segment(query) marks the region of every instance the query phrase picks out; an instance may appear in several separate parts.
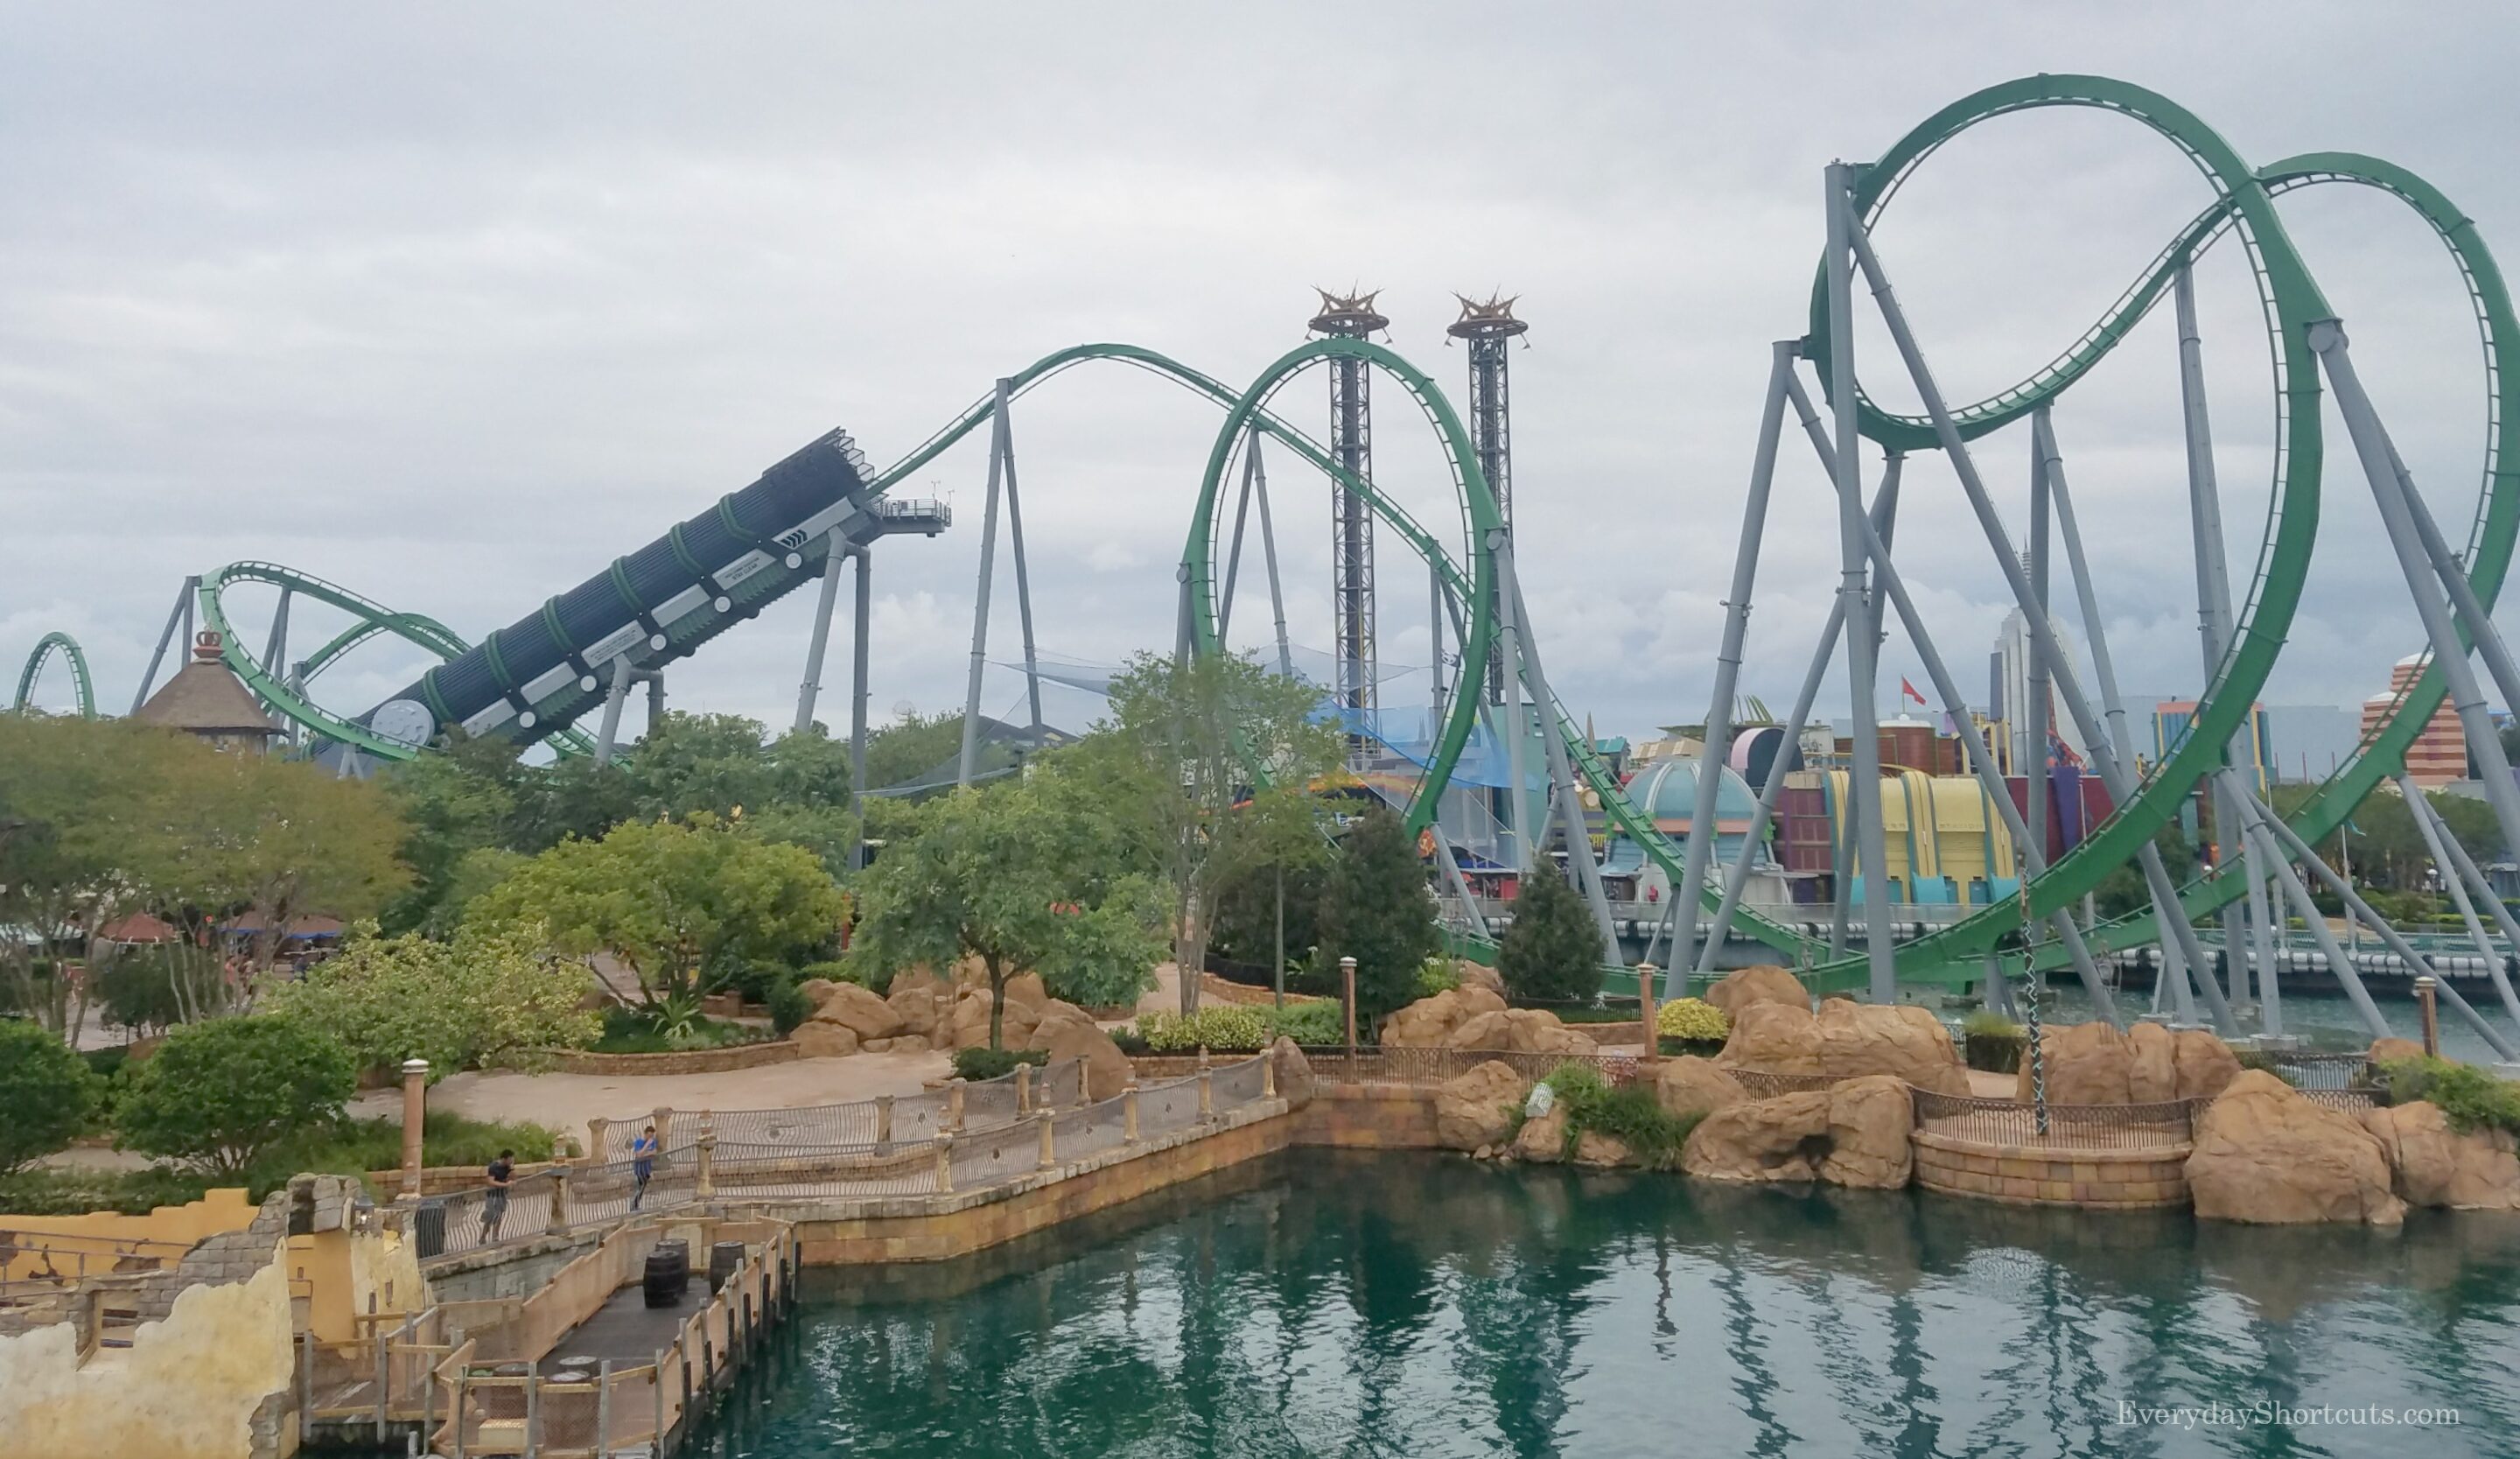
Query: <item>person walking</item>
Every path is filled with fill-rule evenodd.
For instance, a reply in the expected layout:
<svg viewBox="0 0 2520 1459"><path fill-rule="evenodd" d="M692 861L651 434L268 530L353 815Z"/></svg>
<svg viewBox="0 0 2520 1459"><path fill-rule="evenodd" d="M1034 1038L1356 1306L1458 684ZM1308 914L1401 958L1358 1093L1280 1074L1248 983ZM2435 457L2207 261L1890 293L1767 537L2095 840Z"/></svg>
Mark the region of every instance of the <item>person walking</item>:
<svg viewBox="0 0 2520 1459"><path fill-rule="evenodd" d="M630 1150L633 1165L634 1193L628 1208L632 1211L640 1210L652 1176L654 1161L659 1149L659 1138L654 1125L652 1121L633 1142Z"/></svg>
<svg viewBox="0 0 2520 1459"><path fill-rule="evenodd" d="M484 1198L482 1219L482 1241L485 1245L496 1241L507 1209L514 1171L513 1150L502 1149L485 1169L490 1188Z"/></svg>

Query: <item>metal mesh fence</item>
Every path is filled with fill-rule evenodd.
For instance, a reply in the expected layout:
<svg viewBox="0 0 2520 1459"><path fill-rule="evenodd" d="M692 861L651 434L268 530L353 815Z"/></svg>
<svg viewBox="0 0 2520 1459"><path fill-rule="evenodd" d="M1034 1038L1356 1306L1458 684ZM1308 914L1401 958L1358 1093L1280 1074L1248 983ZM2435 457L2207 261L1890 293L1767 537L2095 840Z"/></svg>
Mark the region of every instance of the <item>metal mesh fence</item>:
<svg viewBox="0 0 2520 1459"><path fill-rule="evenodd" d="M484 1187L423 1204L417 1249L422 1259L528 1239L543 1234L550 1225L553 1193L558 1181L554 1172L544 1171L514 1180L506 1187Z"/></svg>
<svg viewBox="0 0 2520 1459"><path fill-rule="evenodd" d="M760 1145L833 1146L870 1144L876 1139L877 1112L874 1102L863 1101L788 1110L739 1111L714 1114L712 1122L719 1141Z"/></svg>
<svg viewBox="0 0 2520 1459"><path fill-rule="evenodd" d="M1779 1095L1827 1089L1849 1076L1806 1073L1789 1073L1727 1068L1727 1072L1754 1099L1774 1097Z"/></svg>
<svg viewBox="0 0 2520 1459"><path fill-rule="evenodd" d="M1053 1116L1056 1159L1063 1163L1084 1160L1123 1146L1125 1142L1124 1096L1093 1105L1070 1108Z"/></svg>
<svg viewBox="0 0 2520 1459"><path fill-rule="evenodd" d="M936 1189L936 1161L933 1141L917 1144L868 1145L825 1149L719 1144L713 1158L712 1174L717 1198L724 1201L834 1198L930 1194Z"/></svg>
<svg viewBox="0 0 2520 1459"><path fill-rule="evenodd" d="M636 1162L624 1160L601 1165L578 1166L569 1172L565 1217L573 1223L600 1221L648 1210L667 1208L692 1203L697 1193L698 1153L696 1148L663 1152L651 1163L646 1180L641 1180Z"/></svg>
<svg viewBox="0 0 2520 1459"><path fill-rule="evenodd" d="M951 1097L944 1091L936 1090L896 1098L892 1105L889 1126L890 1138L896 1142L922 1142L929 1140L946 1129Z"/></svg>
<svg viewBox="0 0 2520 1459"><path fill-rule="evenodd" d="M1251 1103L1264 1095L1264 1055L1211 1070L1213 1107L1220 1111Z"/></svg>
<svg viewBox="0 0 2520 1459"><path fill-rule="evenodd" d="M2104 1105L2051 1105L2047 1110L2048 1130L2040 1131L2038 1112L2032 1106L2005 1099L1944 1095L1911 1087L1917 1127L1930 1134L1984 1144L2022 1148L2114 1150L2167 1149L2187 1144L2192 1140L2191 1110L2204 1101L2174 1101L2151 1104Z"/></svg>
<svg viewBox="0 0 2520 1459"><path fill-rule="evenodd" d="M2325 1053L2252 1051L2242 1056L2243 1066L2267 1069L2305 1092L2319 1090L2343 1090L2368 1082L2368 1059L2364 1052Z"/></svg>
<svg viewBox="0 0 2520 1459"><path fill-rule="evenodd" d="M1192 1077L1142 1087L1139 1092L1139 1118L1142 1137L1193 1127L1199 1120L1198 1080Z"/></svg>
<svg viewBox="0 0 2520 1459"><path fill-rule="evenodd" d="M1040 1142L1037 1129L1030 1120L982 1131L968 1131L955 1139L951 1155L952 1180L956 1192L977 1189L1029 1174L1039 1168Z"/></svg>
<svg viewBox="0 0 2520 1459"><path fill-rule="evenodd" d="M1042 1108L1063 1109L1082 1104L1086 1095L1085 1064L1082 1058L1054 1062L1041 1071L1036 1086L1036 1104Z"/></svg>
<svg viewBox="0 0 2520 1459"><path fill-rule="evenodd" d="M965 1129L983 1128L1013 1121L1020 1115L1017 1086L1010 1079L967 1083L963 1089L962 1122Z"/></svg>

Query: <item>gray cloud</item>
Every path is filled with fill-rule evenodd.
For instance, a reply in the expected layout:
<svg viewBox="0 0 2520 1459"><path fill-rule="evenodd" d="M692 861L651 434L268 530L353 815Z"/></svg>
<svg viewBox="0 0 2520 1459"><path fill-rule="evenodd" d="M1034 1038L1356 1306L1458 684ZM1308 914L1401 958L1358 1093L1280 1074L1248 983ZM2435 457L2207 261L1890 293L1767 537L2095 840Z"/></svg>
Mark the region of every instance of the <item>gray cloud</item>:
<svg viewBox="0 0 2520 1459"><path fill-rule="evenodd" d="M2380 153L2434 178L2497 240L2520 237L2505 175L2520 38L2500 7L2113 6L2078 17L1962 5L1727 7L1281 6L1247 16L1165 6L681 9L563 6L390 12L287 7L14 7L1 68L0 418L0 659L59 626L81 637L118 707L182 574L246 557L282 561L476 635L579 579L836 422L888 459L1024 361L1089 338L1145 343L1238 384L1298 340L1314 283L1381 286L1396 346L1456 389L1462 363L1440 343L1454 289L1520 292L1535 331L1514 361L1519 525L1527 589L1562 697L1606 728L1634 732L1701 714L1770 340L1803 329L1823 161L1868 155L1972 87L2040 69L2119 73L2185 102L2255 160L2330 146ZM2116 117L2031 115L1963 139L1901 196L1879 244L1954 394L1998 388L2070 340L2206 194L2175 156ZM1045 646L1102 661L1170 640L1173 564L1215 425L1212 409L1144 375L1109 369L1061 377L1017 410ZM2127 685L2168 693L2198 681L2171 340L2160 317L2057 411ZM2480 463L2481 372L2454 275L2385 199L2301 196L2284 206L2415 470L2446 518L2466 519ZM2270 701L2354 703L2416 638L2361 479L2333 450L2316 573ZM888 546L878 566L878 707L959 700L983 463L967 443L918 480L970 509L947 538ZM2264 344L2245 271L2228 254L2200 270L2231 556L2245 571L2264 524L2272 419ZM1787 455L1744 688L1788 699L1833 590L1835 528L1808 457ZM1965 685L1979 680L2003 592L1941 462L1915 462L1900 551ZM674 671L677 703L785 719L805 637L801 595ZM1282 460L1276 478L1297 640L1328 640L1327 488ZM1396 391L1381 393L1380 476L1424 520L1449 523L1437 451ZM1425 656L1424 589L1384 535L1385 659ZM415 658L382 646L344 665L327 693L357 707L403 680ZM2017 532L2026 442L2007 431L1982 449ZM1326 413L1317 378L1281 398L1316 430ZM1868 381L1898 400L1878 331L1864 337ZM1884 673L1923 674L1894 640Z"/></svg>

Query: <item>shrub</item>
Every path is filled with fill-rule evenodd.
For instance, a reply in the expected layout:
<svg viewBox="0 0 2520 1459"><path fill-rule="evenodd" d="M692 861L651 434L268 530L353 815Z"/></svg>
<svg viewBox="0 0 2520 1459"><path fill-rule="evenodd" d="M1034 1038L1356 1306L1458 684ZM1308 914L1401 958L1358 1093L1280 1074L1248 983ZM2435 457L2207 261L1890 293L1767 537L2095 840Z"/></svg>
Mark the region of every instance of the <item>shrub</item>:
<svg viewBox="0 0 2520 1459"><path fill-rule="evenodd" d="M612 1054L689 1052L764 1041L776 1036L752 1026L713 1020L699 1014L696 1000L675 994L652 1008L611 1008L602 1014L602 1035L593 1046L595 1052Z"/></svg>
<svg viewBox="0 0 2520 1459"><path fill-rule="evenodd" d="M1600 992L1603 975L1602 935L1583 898L1560 877L1544 868L1524 880L1513 907L1513 916L1501 940L1497 968L1508 993L1518 998L1564 1001L1590 1000Z"/></svg>
<svg viewBox="0 0 2520 1459"><path fill-rule="evenodd" d="M1611 1084L1595 1066L1569 1062L1548 1075L1545 1081L1552 1088L1557 1108L1566 1114L1564 1157L1573 1158L1582 1134L1590 1131L1619 1140L1647 1167L1667 1167L1676 1163L1688 1135L1703 1117L1702 1112L1677 1117L1661 1109L1651 1083Z"/></svg>
<svg viewBox="0 0 2520 1459"><path fill-rule="evenodd" d="M101 1082L82 1060L56 1035L29 1020L0 1020L0 1173L8 1173L66 1146L85 1128L99 1105Z"/></svg>
<svg viewBox="0 0 2520 1459"><path fill-rule="evenodd" d="M256 1015L184 1026L171 1032L157 1054L128 1074L115 1114L122 1144L143 1153L185 1161L214 1175L240 1175L265 1152L292 1135L336 1122L356 1085L356 1065L339 1041L284 1015Z"/></svg>
<svg viewBox="0 0 2520 1459"><path fill-rule="evenodd" d="M1227 1004L1205 1007L1189 1016L1163 1012L1144 1014L1137 1022L1137 1030L1151 1052L1159 1054L1190 1052L1203 1046L1217 1052L1248 1052L1264 1048L1271 1038L1270 1023L1258 1007Z"/></svg>
<svg viewBox="0 0 2520 1459"><path fill-rule="evenodd" d="M138 1170L112 1171L89 1168L29 1168L0 1177L0 1208L17 1215L39 1216L81 1215L103 1210L144 1215L158 1207L183 1205L202 1198L209 1182L198 1173L154 1166Z"/></svg>
<svg viewBox="0 0 2520 1459"><path fill-rule="evenodd" d="M2500 1130L2520 1135L2520 1088L2476 1066L2434 1058L2420 1057L2383 1062L2379 1067L2383 1103L2394 1105L2426 1100L2440 1107L2453 1131Z"/></svg>
<svg viewBox="0 0 2520 1459"><path fill-rule="evenodd" d="M1048 1051L997 1049L977 1046L957 1050L952 1057L955 1075L967 1080L979 1081L1000 1077L1011 1072L1019 1065L1045 1066L1049 1059Z"/></svg>
<svg viewBox="0 0 2520 1459"><path fill-rule="evenodd" d="M401 1124L385 1118L340 1120L283 1139L256 1159L244 1175L249 1198L257 1201L300 1172L353 1176L399 1167L402 1157ZM552 1160L558 1142L553 1131L535 1123L478 1120L448 1113L430 1112L426 1118L423 1135L423 1163L428 1166L484 1166L502 1150L511 1150L520 1163Z"/></svg>
<svg viewBox="0 0 2520 1459"><path fill-rule="evenodd" d="M464 928L451 942L437 942L415 933L392 938L357 936L339 954L310 969L303 981L275 988L270 1007L341 1043L360 1069L397 1070L404 1060L418 1056L430 1062L432 1079L465 1069L500 1064L530 1065L542 1049L587 1047L600 1035L599 1019L579 1006L591 980L582 965L545 956L540 925Z"/></svg>
<svg viewBox="0 0 2520 1459"><path fill-rule="evenodd" d="M1420 967L1413 992L1413 1001L1434 996L1460 987L1460 976L1450 956L1440 955L1430 958Z"/></svg>
<svg viewBox="0 0 2520 1459"><path fill-rule="evenodd" d="M1695 1043L1722 1043L1729 1037L1730 1024L1727 1014L1700 998L1685 997L1658 1005L1656 1020L1656 1035Z"/></svg>
<svg viewBox="0 0 2520 1459"><path fill-rule="evenodd" d="M795 981L801 982L818 979L834 982L854 982L881 995L886 989L875 980L877 975L874 969L857 960L826 961L808 964L795 973Z"/></svg>
<svg viewBox="0 0 2520 1459"><path fill-rule="evenodd" d="M776 1031L783 1035L789 1034L803 1023L810 1020L815 1011L815 1004L793 979L784 979L770 985L766 1002Z"/></svg>
<svg viewBox="0 0 2520 1459"><path fill-rule="evenodd" d="M1300 1045L1323 1046L1341 1044L1345 1037L1344 1016L1340 1005L1331 1001L1291 1002L1281 1008L1266 1010L1273 1036L1286 1037Z"/></svg>
<svg viewBox="0 0 2520 1459"><path fill-rule="evenodd" d="M1989 1010L1979 1010L1968 1015L1962 1022L1962 1040L1968 1068L1995 1072L2014 1072L2026 1053L2027 1031L2024 1026Z"/></svg>

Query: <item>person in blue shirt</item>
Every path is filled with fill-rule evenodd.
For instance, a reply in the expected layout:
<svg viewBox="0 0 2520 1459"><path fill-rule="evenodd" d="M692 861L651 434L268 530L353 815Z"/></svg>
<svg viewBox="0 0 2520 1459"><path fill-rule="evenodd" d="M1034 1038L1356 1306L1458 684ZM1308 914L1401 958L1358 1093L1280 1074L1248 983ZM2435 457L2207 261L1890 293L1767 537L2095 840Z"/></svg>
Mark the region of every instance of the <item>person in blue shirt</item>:
<svg viewBox="0 0 2520 1459"><path fill-rule="evenodd" d="M633 1163L634 1194L628 1209L635 1211L640 1208L653 1173L653 1163L659 1149L659 1141L654 1124L650 1122L632 1144L630 1151Z"/></svg>

